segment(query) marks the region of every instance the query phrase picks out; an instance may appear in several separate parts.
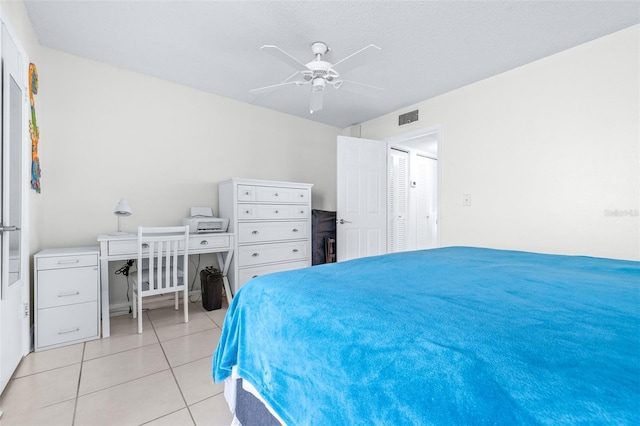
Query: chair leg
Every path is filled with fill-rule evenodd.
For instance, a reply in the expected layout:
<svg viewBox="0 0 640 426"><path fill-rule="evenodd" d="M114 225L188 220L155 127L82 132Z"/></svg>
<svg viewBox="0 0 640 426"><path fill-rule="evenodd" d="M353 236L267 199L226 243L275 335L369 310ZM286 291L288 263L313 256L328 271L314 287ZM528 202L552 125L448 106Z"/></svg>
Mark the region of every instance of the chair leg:
<svg viewBox="0 0 640 426"><path fill-rule="evenodd" d="M188 294L188 288L189 287L185 286L184 293L184 307L185 323L188 323L189 319L188 318L188 299L189 301ZM178 294L177 292L176 295Z"/></svg>
<svg viewBox="0 0 640 426"><path fill-rule="evenodd" d="M138 295L136 303L138 304L138 309L139 313L138 318L138 333L141 334L142 332L142 298L139 296Z"/></svg>

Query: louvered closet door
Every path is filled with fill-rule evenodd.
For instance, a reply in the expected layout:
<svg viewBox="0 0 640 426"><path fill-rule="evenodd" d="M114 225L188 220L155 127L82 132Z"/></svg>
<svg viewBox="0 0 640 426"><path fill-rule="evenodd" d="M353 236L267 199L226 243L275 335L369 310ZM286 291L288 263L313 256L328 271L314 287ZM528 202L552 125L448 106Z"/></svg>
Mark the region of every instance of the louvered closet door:
<svg viewBox="0 0 640 426"><path fill-rule="evenodd" d="M408 249L407 244L407 236L409 213L409 153L395 149L391 149L389 154L388 215L388 252L395 252L404 251Z"/></svg>

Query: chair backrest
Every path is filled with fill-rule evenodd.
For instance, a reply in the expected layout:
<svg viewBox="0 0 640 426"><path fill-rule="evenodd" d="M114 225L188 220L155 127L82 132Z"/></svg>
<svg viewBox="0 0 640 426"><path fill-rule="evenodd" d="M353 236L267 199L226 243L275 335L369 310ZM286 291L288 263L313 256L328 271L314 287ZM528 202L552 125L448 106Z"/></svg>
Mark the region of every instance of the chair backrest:
<svg viewBox="0 0 640 426"><path fill-rule="evenodd" d="M138 246L137 279L139 291L145 295L158 294L182 290L188 283L188 254L189 228L185 226L177 226L173 227L138 227Z"/></svg>

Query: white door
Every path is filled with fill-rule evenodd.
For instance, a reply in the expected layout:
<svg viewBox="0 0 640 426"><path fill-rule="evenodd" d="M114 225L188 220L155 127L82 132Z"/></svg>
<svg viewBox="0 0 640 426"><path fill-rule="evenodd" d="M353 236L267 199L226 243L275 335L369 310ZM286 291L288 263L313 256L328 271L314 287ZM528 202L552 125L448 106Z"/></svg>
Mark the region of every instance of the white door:
<svg viewBox="0 0 640 426"><path fill-rule="evenodd" d="M337 260L341 261L386 253L387 231L386 212L387 208L386 191L387 142L340 136L337 141L337 221L336 242Z"/></svg>
<svg viewBox="0 0 640 426"><path fill-rule="evenodd" d="M435 248L438 246L437 225L438 218L437 214L438 210L437 199L438 188L437 167L437 160L421 155L417 155L415 160L416 164L416 192L417 196L416 211L416 250Z"/></svg>
<svg viewBox="0 0 640 426"><path fill-rule="evenodd" d="M2 143L0 167L0 186L1 190L0 203L1 220L0 229L1 254L0 271L1 280L0 309L0 392L4 389L22 357L27 354L30 348L29 329L29 312L25 305L29 298L27 263L26 244L22 229L26 221L24 217L24 193L26 186L25 162L27 158L25 152L28 141L25 137L26 71L23 56L3 22L1 43L2 49Z"/></svg>

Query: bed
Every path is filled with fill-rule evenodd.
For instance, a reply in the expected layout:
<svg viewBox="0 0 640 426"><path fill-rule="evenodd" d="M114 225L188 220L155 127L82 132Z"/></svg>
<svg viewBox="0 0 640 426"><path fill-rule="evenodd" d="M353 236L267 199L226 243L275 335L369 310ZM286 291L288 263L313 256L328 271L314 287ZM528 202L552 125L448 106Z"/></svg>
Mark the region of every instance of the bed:
<svg viewBox="0 0 640 426"><path fill-rule="evenodd" d="M640 424L640 262L576 256L552 255L468 247L451 247L371 257L262 276L251 280L240 289L229 308L213 361L213 376L216 382L226 381L228 400L241 423L302 425L507 424ZM251 403L237 406L249 389ZM267 409L256 411L256 400Z"/></svg>

